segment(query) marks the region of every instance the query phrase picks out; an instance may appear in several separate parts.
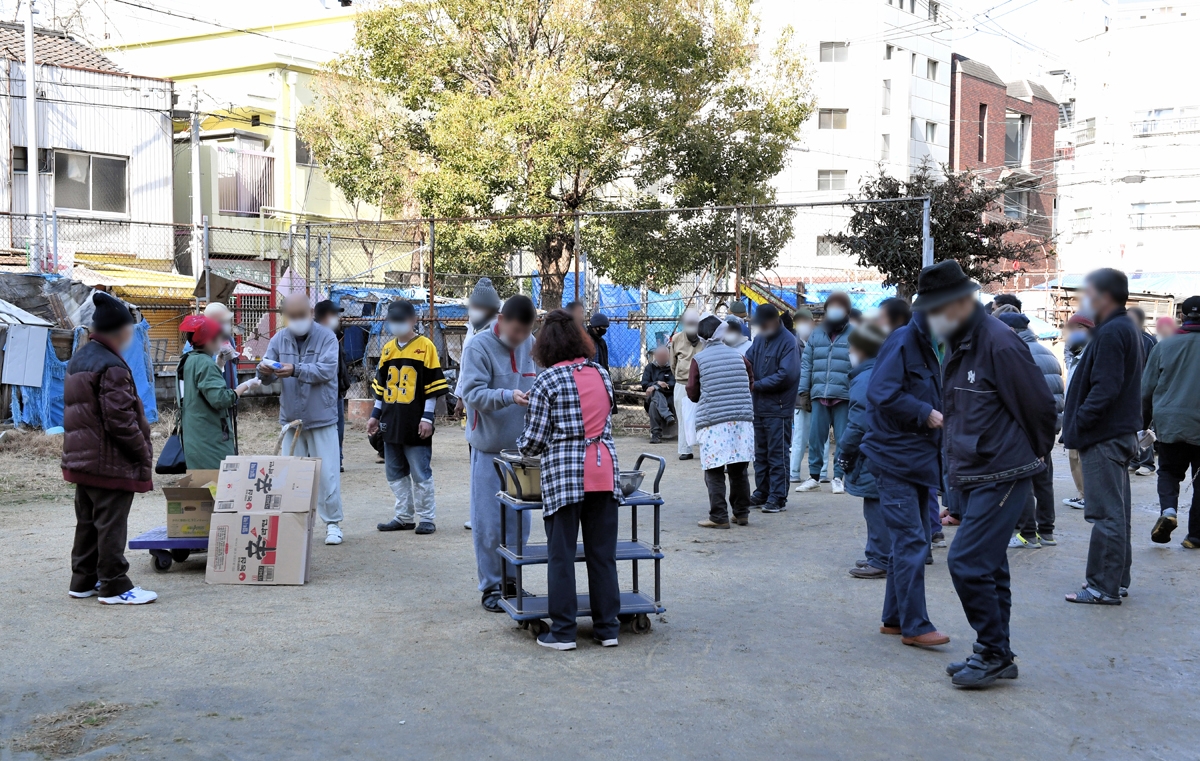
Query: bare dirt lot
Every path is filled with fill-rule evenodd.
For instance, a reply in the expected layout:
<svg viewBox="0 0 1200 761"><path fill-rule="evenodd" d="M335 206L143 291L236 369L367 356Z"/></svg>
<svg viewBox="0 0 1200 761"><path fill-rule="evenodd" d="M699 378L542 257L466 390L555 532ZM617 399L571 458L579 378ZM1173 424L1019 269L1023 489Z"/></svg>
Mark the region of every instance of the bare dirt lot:
<svg viewBox="0 0 1200 761"><path fill-rule="evenodd" d="M964 759L1196 759L1189 719L1197 702L1198 553L1148 540L1156 508L1153 477L1134 479L1134 583L1123 607L1068 606L1061 596L1081 584L1089 528L1079 511L1059 506L1058 548L1010 551L1014 579L1013 644L1019 655L1020 679L979 694L955 691L941 669L968 652L973 637L951 585L941 549L928 573L928 603L935 624L954 638L941 652L915 650L877 632L884 583L850 578L845 572L861 554L864 535L860 500L827 493L792 496L785 514L752 514L750 527L708 532L695 526L707 511L700 464L675 460L675 442L649 447L642 438L622 437L617 444L623 464L645 450L666 456L663 583L666 612L644 636L623 631L616 650L592 646L587 621L580 628L580 650L563 654L541 649L507 617L480 608L467 518L467 449L458 429L446 427L434 438L439 532L429 537L378 533L373 526L392 512L382 469L360 432L348 432L344 482L346 542L338 547L314 546L312 582L304 587L206 586L202 555L156 575L145 552L129 552L134 581L161 594L158 603L140 608L108 607L66 596L73 511L49 443L0 439L0 638L0 761L46 758L129 759L663 758ZM130 535L163 524L163 498L158 491L135 500ZM269 416L243 418L243 451L270 448L275 428ZM1072 493L1065 457L1057 461L1058 498ZM525 586L542 593L545 578L534 571Z"/></svg>

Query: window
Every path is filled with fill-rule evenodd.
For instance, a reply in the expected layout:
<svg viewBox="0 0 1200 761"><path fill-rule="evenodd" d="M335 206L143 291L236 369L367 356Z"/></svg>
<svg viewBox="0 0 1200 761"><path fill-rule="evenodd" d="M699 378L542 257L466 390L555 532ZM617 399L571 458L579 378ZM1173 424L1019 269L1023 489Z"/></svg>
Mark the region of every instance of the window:
<svg viewBox="0 0 1200 761"><path fill-rule="evenodd" d="M928 20L937 22L940 8L940 4L934 0L929 0L928 5Z"/></svg>
<svg viewBox="0 0 1200 761"><path fill-rule="evenodd" d="M842 42L820 42L820 62L845 62L848 57L848 43Z"/></svg>
<svg viewBox="0 0 1200 761"><path fill-rule="evenodd" d="M886 44L885 47L885 51L884 60L892 60L895 49L894 45Z"/></svg>
<svg viewBox="0 0 1200 761"><path fill-rule="evenodd" d="M1027 208L1026 191L1020 190L1005 191L1003 200L1005 216L1011 219L1024 219L1027 212Z"/></svg>
<svg viewBox="0 0 1200 761"><path fill-rule="evenodd" d="M931 59L927 59L926 64L926 78L932 81L937 81L938 65L938 61Z"/></svg>
<svg viewBox="0 0 1200 761"><path fill-rule="evenodd" d="M885 162L890 161L890 135L887 134L882 135L880 161Z"/></svg>
<svg viewBox="0 0 1200 761"><path fill-rule="evenodd" d="M825 236L818 236L816 240L816 257L846 256L846 251L832 241L831 237Z"/></svg>
<svg viewBox="0 0 1200 761"><path fill-rule="evenodd" d="M987 138L987 124L988 108L987 104L980 104L977 129L978 130L977 159L980 162L986 162L987 158L987 152L986 148Z"/></svg>
<svg viewBox="0 0 1200 761"><path fill-rule="evenodd" d="M936 144L937 130L937 124L928 120L925 124L925 141L929 144Z"/></svg>
<svg viewBox="0 0 1200 761"><path fill-rule="evenodd" d="M1082 145L1094 142L1096 138L1096 122L1095 118L1088 118L1083 123L1083 129L1076 133L1076 145Z"/></svg>
<svg viewBox="0 0 1200 761"><path fill-rule="evenodd" d="M910 73L915 74L917 73L917 53L911 53L911 64Z"/></svg>
<svg viewBox="0 0 1200 761"><path fill-rule="evenodd" d="M28 164L27 147L21 146L14 146L12 149L13 172L28 172ZM53 155L51 149L38 149L39 164L38 169L39 173L51 173L53 170L52 157Z"/></svg>
<svg viewBox="0 0 1200 761"><path fill-rule="evenodd" d="M846 182L847 170L818 170L818 190L844 190L846 186Z"/></svg>
<svg viewBox="0 0 1200 761"><path fill-rule="evenodd" d="M56 207L107 213L127 214L127 158L113 157L56 151L54 159L54 190Z"/></svg>
<svg viewBox="0 0 1200 761"><path fill-rule="evenodd" d="M1026 153L1028 149L1028 139L1031 116L1010 112L1005 115L1005 167L1016 167L1027 166Z"/></svg>
<svg viewBox="0 0 1200 761"><path fill-rule="evenodd" d="M301 138L299 134L295 134L295 160L298 165L314 165L317 163L313 160L310 146Z"/></svg>
<svg viewBox="0 0 1200 761"><path fill-rule="evenodd" d="M847 128L847 109L819 109L819 129L836 129L843 130Z"/></svg>
<svg viewBox="0 0 1200 761"><path fill-rule="evenodd" d="M916 12L916 0L909 0L909 12L915 14Z"/></svg>
<svg viewBox="0 0 1200 761"><path fill-rule="evenodd" d="M882 81L882 115L889 115L891 111L891 79Z"/></svg>

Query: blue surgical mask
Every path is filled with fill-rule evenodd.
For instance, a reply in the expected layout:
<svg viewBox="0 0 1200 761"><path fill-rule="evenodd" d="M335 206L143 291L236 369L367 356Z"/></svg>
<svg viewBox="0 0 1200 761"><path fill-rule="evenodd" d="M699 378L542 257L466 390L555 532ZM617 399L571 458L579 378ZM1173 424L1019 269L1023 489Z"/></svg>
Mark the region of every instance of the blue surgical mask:
<svg viewBox="0 0 1200 761"><path fill-rule="evenodd" d="M1077 331L1069 334L1066 339L1066 343L1068 347L1075 348L1081 346L1087 342L1088 337L1085 331Z"/></svg>

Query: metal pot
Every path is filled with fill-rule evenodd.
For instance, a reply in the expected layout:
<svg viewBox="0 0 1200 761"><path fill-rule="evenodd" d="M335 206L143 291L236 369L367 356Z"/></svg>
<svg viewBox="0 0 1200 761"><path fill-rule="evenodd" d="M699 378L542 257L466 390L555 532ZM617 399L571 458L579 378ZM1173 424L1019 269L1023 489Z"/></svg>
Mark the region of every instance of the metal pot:
<svg viewBox="0 0 1200 761"><path fill-rule="evenodd" d="M639 470L635 471L621 471L619 474L619 481L622 492L625 496L629 496L640 488L645 475L644 471Z"/></svg>
<svg viewBox="0 0 1200 761"><path fill-rule="evenodd" d="M523 456L518 450L501 450L500 457L511 466L513 475L519 484L519 490L510 477L506 474L504 489L508 495L528 501L537 501L541 500L540 467L540 458Z"/></svg>

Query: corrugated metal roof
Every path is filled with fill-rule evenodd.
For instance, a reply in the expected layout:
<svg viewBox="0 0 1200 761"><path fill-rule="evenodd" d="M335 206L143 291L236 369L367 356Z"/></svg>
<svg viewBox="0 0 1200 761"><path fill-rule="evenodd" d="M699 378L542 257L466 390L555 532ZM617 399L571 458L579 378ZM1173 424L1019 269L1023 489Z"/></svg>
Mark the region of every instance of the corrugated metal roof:
<svg viewBox="0 0 1200 761"><path fill-rule="evenodd" d="M1189 271L1187 272L1161 273L1135 273L1128 275L1130 293L1139 293L1172 296L1180 300L1200 293L1200 271ZM1066 274L1060 279L1052 280L1034 290L1046 288L1051 289L1060 287L1069 290L1078 290L1084 287L1086 273L1080 274Z"/></svg>
<svg viewBox="0 0 1200 761"><path fill-rule="evenodd" d="M193 291L196 285L195 280L190 276L117 265L89 263L88 266L74 265L71 278L90 286L107 288L115 295L137 306L158 304L164 300L188 302L193 298Z"/></svg>
<svg viewBox="0 0 1200 761"><path fill-rule="evenodd" d="M96 50L62 33L45 30L35 29L35 58L36 64L87 69L117 74L125 73L116 64ZM22 25L0 22L0 57L24 63L24 33Z"/></svg>
<svg viewBox="0 0 1200 761"><path fill-rule="evenodd" d="M1006 86L1006 84L988 65L966 58L959 58L958 61L960 70L965 74L1000 86Z"/></svg>
<svg viewBox="0 0 1200 761"><path fill-rule="evenodd" d="M0 300L0 323L13 325L14 324L47 327L55 327L52 323L37 316L7 301Z"/></svg>

